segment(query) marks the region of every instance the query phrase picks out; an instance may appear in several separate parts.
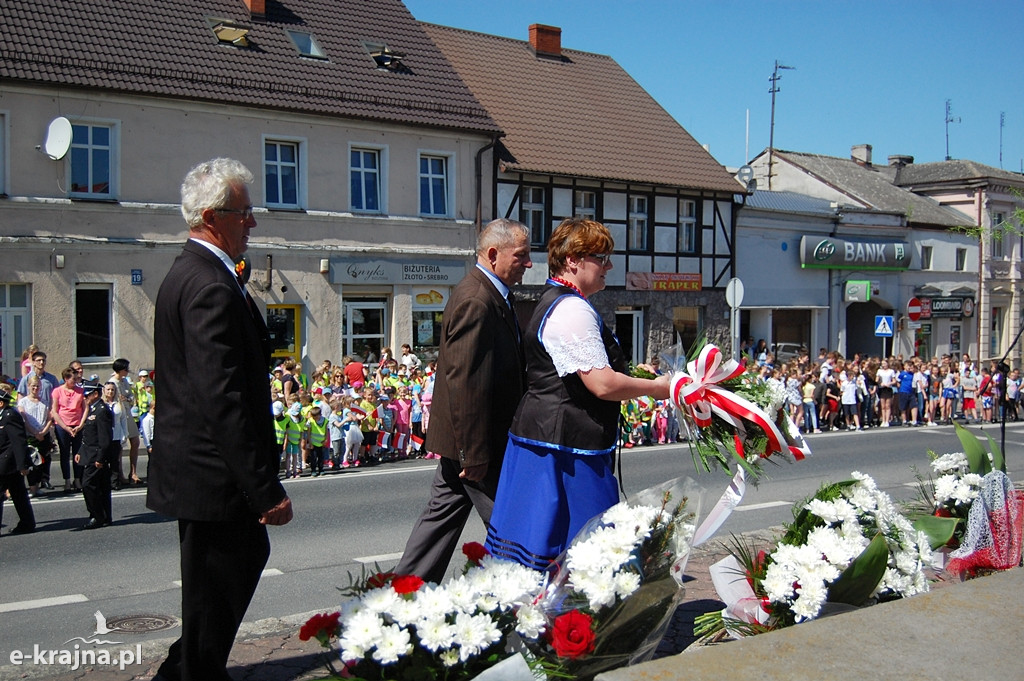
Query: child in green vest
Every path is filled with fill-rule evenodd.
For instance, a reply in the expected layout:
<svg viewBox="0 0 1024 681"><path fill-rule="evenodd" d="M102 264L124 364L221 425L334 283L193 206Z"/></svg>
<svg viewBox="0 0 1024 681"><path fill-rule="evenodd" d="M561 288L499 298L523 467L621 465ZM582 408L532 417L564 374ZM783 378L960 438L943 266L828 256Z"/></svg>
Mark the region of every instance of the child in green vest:
<svg viewBox="0 0 1024 681"><path fill-rule="evenodd" d="M307 426L306 436L307 448L310 454L311 477L319 477L323 472L324 454L328 439L328 420L323 415L320 406L313 406L310 411Z"/></svg>

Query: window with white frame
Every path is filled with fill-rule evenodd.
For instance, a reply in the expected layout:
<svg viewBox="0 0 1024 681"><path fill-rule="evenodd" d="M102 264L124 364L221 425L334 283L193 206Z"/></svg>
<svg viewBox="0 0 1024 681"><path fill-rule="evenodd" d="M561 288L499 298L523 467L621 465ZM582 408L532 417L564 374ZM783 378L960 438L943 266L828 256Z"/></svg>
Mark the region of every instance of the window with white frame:
<svg viewBox="0 0 1024 681"><path fill-rule="evenodd" d="M541 187L534 187L526 186L522 188L520 206L520 221L529 229L532 245L546 245L548 238L545 216L545 190Z"/></svg>
<svg viewBox="0 0 1024 681"><path fill-rule="evenodd" d="M382 190L383 170L381 149L353 147L350 151L350 206L352 211L383 212Z"/></svg>
<svg viewBox="0 0 1024 681"><path fill-rule="evenodd" d="M422 153L419 158L420 204L420 214L426 216L447 216L451 214L450 205L451 198L450 161L449 156Z"/></svg>
<svg viewBox="0 0 1024 681"><path fill-rule="evenodd" d="M76 285L75 294L75 333L76 341L75 356L82 360L108 358L112 356L112 286L108 284L91 284L81 283Z"/></svg>
<svg viewBox="0 0 1024 681"><path fill-rule="evenodd" d="M574 190L574 216L594 220L596 220L596 192L585 190Z"/></svg>
<svg viewBox="0 0 1024 681"><path fill-rule="evenodd" d="M932 269L933 246L922 246L921 251L921 270L928 270Z"/></svg>
<svg viewBox="0 0 1024 681"><path fill-rule="evenodd" d="M678 249L680 253L696 253L697 249L696 204L695 200L680 199L678 209Z"/></svg>
<svg viewBox="0 0 1024 681"><path fill-rule="evenodd" d="M627 234L627 248L634 251L647 251L648 213L648 199L644 196L630 196L628 201L629 207Z"/></svg>
<svg viewBox="0 0 1024 681"><path fill-rule="evenodd" d="M955 270L961 272L966 270L967 248L957 248L955 255Z"/></svg>
<svg viewBox="0 0 1024 681"><path fill-rule="evenodd" d="M108 199L116 198L116 148L117 128L115 124L107 123L77 122L72 124L72 142L68 156L70 169L69 193L72 197L81 198Z"/></svg>
<svg viewBox="0 0 1024 681"><path fill-rule="evenodd" d="M276 208L300 208L300 142L266 139L264 143L265 202L267 207Z"/></svg>
<svg viewBox="0 0 1024 681"><path fill-rule="evenodd" d="M1003 258L1005 255L1004 242L1005 233L1003 223L1005 220L1005 213L998 212L994 212L991 216L990 245L990 253L993 258Z"/></svg>
<svg viewBox="0 0 1024 681"><path fill-rule="evenodd" d="M990 356L1000 356L1002 353L1002 341L1004 321L1004 309L1001 307L991 307L991 315Z"/></svg>

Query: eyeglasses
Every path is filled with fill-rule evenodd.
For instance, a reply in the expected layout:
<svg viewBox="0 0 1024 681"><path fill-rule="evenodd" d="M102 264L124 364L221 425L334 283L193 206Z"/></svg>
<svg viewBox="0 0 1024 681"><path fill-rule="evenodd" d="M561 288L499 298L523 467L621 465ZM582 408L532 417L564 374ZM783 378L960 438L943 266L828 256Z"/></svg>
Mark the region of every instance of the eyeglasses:
<svg viewBox="0 0 1024 681"><path fill-rule="evenodd" d="M612 255L611 253L607 253L603 254L588 254L587 257L591 257L598 261L601 266L606 266L610 262Z"/></svg>
<svg viewBox="0 0 1024 681"><path fill-rule="evenodd" d="M240 215L245 220L251 219L253 216L253 206L249 206L243 209L215 209L215 212L222 213Z"/></svg>

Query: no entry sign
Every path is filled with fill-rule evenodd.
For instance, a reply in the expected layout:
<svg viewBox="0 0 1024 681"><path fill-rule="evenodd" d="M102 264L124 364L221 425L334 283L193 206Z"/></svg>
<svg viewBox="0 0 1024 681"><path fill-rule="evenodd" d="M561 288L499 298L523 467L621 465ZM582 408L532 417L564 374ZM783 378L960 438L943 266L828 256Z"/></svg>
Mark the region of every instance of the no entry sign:
<svg viewBox="0 0 1024 681"><path fill-rule="evenodd" d="M907 316L910 321L918 321L921 317L921 302L917 297L912 297L908 300L907 307Z"/></svg>

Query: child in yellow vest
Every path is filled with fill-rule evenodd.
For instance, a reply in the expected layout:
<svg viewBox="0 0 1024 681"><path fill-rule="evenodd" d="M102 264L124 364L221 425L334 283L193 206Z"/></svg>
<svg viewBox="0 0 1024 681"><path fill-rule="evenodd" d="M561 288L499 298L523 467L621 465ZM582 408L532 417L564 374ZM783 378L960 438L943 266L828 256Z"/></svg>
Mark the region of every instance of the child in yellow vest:
<svg viewBox="0 0 1024 681"><path fill-rule="evenodd" d="M287 420L285 426L286 439L285 444L285 478L299 477L302 467L302 445L306 429L305 422L301 415L301 405L296 401L289 407Z"/></svg>
<svg viewBox="0 0 1024 681"><path fill-rule="evenodd" d="M319 477L323 472L324 455L328 440L328 420L323 415L320 406L312 406L307 423L306 440L310 458L311 477Z"/></svg>

